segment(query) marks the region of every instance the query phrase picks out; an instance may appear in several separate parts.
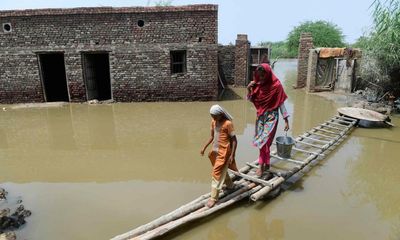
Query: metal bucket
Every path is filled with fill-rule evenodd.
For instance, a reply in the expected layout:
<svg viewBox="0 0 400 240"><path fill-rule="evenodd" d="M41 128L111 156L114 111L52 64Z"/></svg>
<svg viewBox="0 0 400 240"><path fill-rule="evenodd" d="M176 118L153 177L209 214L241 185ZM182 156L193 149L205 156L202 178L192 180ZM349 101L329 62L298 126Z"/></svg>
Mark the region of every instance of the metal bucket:
<svg viewBox="0 0 400 240"><path fill-rule="evenodd" d="M276 138L277 152L278 156L282 157L283 158L290 158L292 148L295 143L294 139L292 137L288 137L287 135L285 136L280 136Z"/></svg>

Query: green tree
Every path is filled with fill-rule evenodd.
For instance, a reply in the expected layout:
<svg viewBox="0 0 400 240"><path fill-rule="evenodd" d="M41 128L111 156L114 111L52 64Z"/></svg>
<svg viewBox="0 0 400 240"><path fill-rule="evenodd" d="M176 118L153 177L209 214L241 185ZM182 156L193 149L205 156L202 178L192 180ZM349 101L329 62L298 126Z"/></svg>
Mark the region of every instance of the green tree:
<svg viewBox="0 0 400 240"><path fill-rule="evenodd" d="M332 23L325 21L319 20L321 21L307 21L297 26L288 34L287 41L288 50L290 55L297 56L298 53L299 39L302 32L309 32L312 34L314 46L317 47L341 47L345 46L344 41L344 37L340 28L336 25Z"/></svg>

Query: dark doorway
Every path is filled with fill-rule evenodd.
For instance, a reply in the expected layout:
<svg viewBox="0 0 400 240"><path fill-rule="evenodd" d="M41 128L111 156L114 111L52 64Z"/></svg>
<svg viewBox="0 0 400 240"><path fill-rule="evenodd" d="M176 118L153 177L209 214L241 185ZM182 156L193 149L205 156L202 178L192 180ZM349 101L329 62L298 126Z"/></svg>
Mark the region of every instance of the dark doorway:
<svg viewBox="0 0 400 240"><path fill-rule="evenodd" d="M110 76L109 57L109 53L82 53L83 70L84 78L86 86L87 92L87 100L91 100L95 99L100 100L106 100L111 99L111 85Z"/></svg>
<svg viewBox="0 0 400 240"><path fill-rule="evenodd" d="M69 99L66 76L64 58L64 53L47 53L45 54L39 54L40 68L40 73L43 85L45 98L46 102L64 101L68 102Z"/></svg>

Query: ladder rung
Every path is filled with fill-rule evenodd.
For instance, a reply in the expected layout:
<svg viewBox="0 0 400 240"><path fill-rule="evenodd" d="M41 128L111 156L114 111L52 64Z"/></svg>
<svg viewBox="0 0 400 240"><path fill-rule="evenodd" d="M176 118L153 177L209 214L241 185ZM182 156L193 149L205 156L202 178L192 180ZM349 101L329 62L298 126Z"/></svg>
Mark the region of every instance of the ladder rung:
<svg viewBox="0 0 400 240"><path fill-rule="evenodd" d="M277 159L290 162L297 164L304 164L304 162L292 159L279 157L278 155L272 154L271 153L271 157L277 158Z"/></svg>
<svg viewBox="0 0 400 240"><path fill-rule="evenodd" d="M315 132L309 132L310 134L318 136L327 138L335 140L339 137L334 137L330 136Z"/></svg>
<svg viewBox="0 0 400 240"><path fill-rule="evenodd" d="M313 128L314 130L319 131L320 131L332 134L337 135L341 135L339 133L327 130L319 128Z"/></svg>
<svg viewBox="0 0 400 240"><path fill-rule="evenodd" d="M253 177L249 175L234 171L230 169L228 169L230 173L248 180L254 182L267 186L272 186L272 184L267 181L254 177Z"/></svg>
<svg viewBox="0 0 400 240"><path fill-rule="evenodd" d="M325 157L325 154L315 152L309 151L302 149L294 147L293 146L292 150L301 152L310 154L314 155L318 155L324 157Z"/></svg>
<svg viewBox="0 0 400 240"><path fill-rule="evenodd" d="M329 122L325 122L332 125L343 127L346 128L350 125L345 125L333 122L331 119Z"/></svg>
<svg viewBox="0 0 400 240"><path fill-rule="evenodd" d="M317 145L301 141L296 141L296 143L298 143L310 146L315 148L324 149L325 149L325 147L320 145Z"/></svg>
<svg viewBox="0 0 400 240"><path fill-rule="evenodd" d="M342 131L346 129L341 129L336 127L330 126L326 124L322 124L321 126L323 126L323 127L332 129Z"/></svg>
<svg viewBox="0 0 400 240"><path fill-rule="evenodd" d="M310 137L302 135L299 137L303 138L318 142L324 143L325 144L330 143L330 141L326 141L318 139L317 139Z"/></svg>
<svg viewBox="0 0 400 240"><path fill-rule="evenodd" d="M358 119L352 118L350 118L342 116L334 116L337 118L345 120L349 122L356 122L357 120Z"/></svg>
<svg viewBox="0 0 400 240"><path fill-rule="evenodd" d="M331 120L331 121L335 121L340 122L346 124L348 125L346 126L351 126L352 124L352 122L345 121L338 119L334 118L332 119Z"/></svg>

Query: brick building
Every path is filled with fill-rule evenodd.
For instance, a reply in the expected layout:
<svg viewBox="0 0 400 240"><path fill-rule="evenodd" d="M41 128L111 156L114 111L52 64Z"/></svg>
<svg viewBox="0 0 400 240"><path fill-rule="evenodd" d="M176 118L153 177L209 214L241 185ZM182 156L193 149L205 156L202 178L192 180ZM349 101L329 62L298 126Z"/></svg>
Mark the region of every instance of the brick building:
<svg viewBox="0 0 400 240"><path fill-rule="evenodd" d="M110 99L117 101L172 101L195 100L212 100L218 96L218 82L217 5L192 5L176 7L140 7L118 8L104 7L92 8L52 9L0 11L0 103L63 101L81 102L93 99L103 100Z"/></svg>

